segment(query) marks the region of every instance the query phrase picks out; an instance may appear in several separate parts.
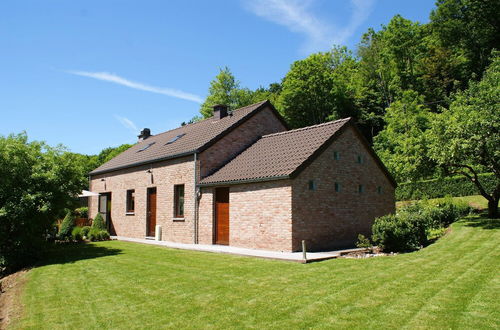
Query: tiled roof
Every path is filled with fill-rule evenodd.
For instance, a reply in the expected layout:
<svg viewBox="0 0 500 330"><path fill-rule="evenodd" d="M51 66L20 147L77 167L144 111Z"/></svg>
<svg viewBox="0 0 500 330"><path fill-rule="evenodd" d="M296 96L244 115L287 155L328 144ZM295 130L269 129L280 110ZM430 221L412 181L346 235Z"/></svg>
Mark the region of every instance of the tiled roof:
<svg viewBox="0 0 500 330"><path fill-rule="evenodd" d="M219 120L215 120L213 117L194 123L183 126L160 134L154 135L136 144L130 148L94 170L89 174L97 174L119 169L130 167L153 162L182 156L202 150L240 124L267 105L270 105L269 101L264 101L232 111L229 115ZM168 143L177 137L176 142Z"/></svg>
<svg viewBox="0 0 500 330"><path fill-rule="evenodd" d="M264 136L218 171L202 180L201 184L211 184L265 180L275 178L285 178L290 176L318 152L320 152L322 147L329 141L334 138L335 134L350 121L350 118L340 120L303 128L267 135Z"/></svg>

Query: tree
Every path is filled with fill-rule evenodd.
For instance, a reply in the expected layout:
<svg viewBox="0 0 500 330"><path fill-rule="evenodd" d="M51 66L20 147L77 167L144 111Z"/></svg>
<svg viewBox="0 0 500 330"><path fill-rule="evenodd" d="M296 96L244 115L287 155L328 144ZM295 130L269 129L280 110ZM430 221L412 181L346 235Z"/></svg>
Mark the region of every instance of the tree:
<svg viewBox="0 0 500 330"><path fill-rule="evenodd" d="M442 46L452 50L451 56L455 58L459 63L463 63L459 81L460 79L463 83L465 88L468 79L475 73L478 80L490 62L490 57L492 50L500 48L500 1L496 0L438 0L436 4L437 8L431 12L430 19L431 19L430 28L432 32Z"/></svg>
<svg viewBox="0 0 500 330"><path fill-rule="evenodd" d="M0 275L13 271L29 264L39 257L48 234L57 218L63 216L65 208L72 209L76 200L76 196L86 184L86 180L82 173L82 168L73 154L67 153L63 147L52 148L41 142L28 142L27 134L23 133L18 135L10 135L6 137L0 137L0 176L2 183L0 187Z"/></svg>
<svg viewBox="0 0 500 330"><path fill-rule="evenodd" d="M376 136L374 142L374 147L380 157L389 170L395 177L398 182L412 181L430 176L434 171L435 164L428 156L428 143L426 133L430 125L429 111L424 105L424 101L423 97L414 91L409 90L404 92L401 100L393 102L388 109L384 118L386 125L385 129Z"/></svg>
<svg viewBox="0 0 500 330"><path fill-rule="evenodd" d="M297 128L321 123L332 120L350 116L358 117L351 92L351 73L355 70L356 62L352 55L346 48L341 48L335 48L330 52L312 54L308 58L294 62L282 82L282 88L279 98L278 107L291 126Z"/></svg>
<svg viewBox="0 0 500 330"><path fill-rule="evenodd" d="M443 109L442 113L435 116L429 135L431 139L430 156L450 174L461 174L471 180L476 186L480 194L488 200L488 212L490 217L499 218L498 207L500 196L500 90L500 53L496 51L493 55L493 61L480 82L471 81L469 88L456 94L454 100L448 109ZM485 171L493 172L498 182L493 191L486 191L478 174Z"/></svg>
<svg viewBox="0 0 500 330"><path fill-rule="evenodd" d="M219 104L227 105L232 109L240 108L246 105L252 104L252 92L246 88L240 88L240 83L236 79L228 67L226 67L222 69L221 68L219 73L210 84L209 90L209 94L202 105L201 104L200 112L204 119L213 116L213 106Z"/></svg>

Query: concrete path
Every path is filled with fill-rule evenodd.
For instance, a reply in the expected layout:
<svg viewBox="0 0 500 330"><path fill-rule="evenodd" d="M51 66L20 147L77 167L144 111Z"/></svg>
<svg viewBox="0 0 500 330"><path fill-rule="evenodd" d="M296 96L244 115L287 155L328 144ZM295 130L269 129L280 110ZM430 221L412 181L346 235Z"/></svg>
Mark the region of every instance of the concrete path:
<svg viewBox="0 0 500 330"><path fill-rule="evenodd" d="M296 262L305 263L336 258L344 254L351 252L364 250L362 249L351 249L323 252L306 252L306 260L303 259L303 252L281 252L273 251L242 248L220 245L187 244L170 242L168 241L158 241L150 239L145 239L131 238L119 236L113 236L110 238L124 241L133 242L167 247L169 248L189 250L198 251L230 254L263 258Z"/></svg>

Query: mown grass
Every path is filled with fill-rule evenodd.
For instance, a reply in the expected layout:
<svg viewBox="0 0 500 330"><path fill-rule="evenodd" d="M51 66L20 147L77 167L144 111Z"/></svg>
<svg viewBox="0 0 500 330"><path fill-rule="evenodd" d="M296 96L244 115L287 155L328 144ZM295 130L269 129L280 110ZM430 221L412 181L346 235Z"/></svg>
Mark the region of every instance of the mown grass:
<svg viewBox="0 0 500 330"><path fill-rule="evenodd" d="M22 300L24 306L23 317L12 325L13 328L34 328L38 329L79 328L125 329L140 328L348 328L499 328L500 256L498 248L500 241L499 223L475 215L452 225L452 231L434 244L418 252L394 256L365 259L341 259L305 264L179 250L115 241L66 246L52 251L46 263L30 271Z"/></svg>

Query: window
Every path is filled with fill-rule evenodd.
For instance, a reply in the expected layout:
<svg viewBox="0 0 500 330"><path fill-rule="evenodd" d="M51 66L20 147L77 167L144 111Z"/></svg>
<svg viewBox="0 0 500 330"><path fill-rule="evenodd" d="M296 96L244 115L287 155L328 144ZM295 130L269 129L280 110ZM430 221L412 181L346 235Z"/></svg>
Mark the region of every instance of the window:
<svg viewBox="0 0 500 330"><path fill-rule="evenodd" d="M184 184L180 185L175 185L174 188L174 217L177 218L183 218L184 216Z"/></svg>
<svg viewBox="0 0 500 330"><path fill-rule="evenodd" d="M155 144L155 142L151 142L153 143L150 143L146 145L137 151L138 152L140 152L146 150L150 147Z"/></svg>
<svg viewBox="0 0 500 330"><path fill-rule="evenodd" d="M134 213L135 209L135 190L127 190L126 201L126 212L129 213Z"/></svg>
<svg viewBox="0 0 500 330"><path fill-rule="evenodd" d="M336 182L335 181L334 187L335 185L335 192L340 192L341 190L341 184Z"/></svg>
<svg viewBox="0 0 500 330"><path fill-rule="evenodd" d="M378 186L377 189L378 194L382 194L382 187L380 186Z"/></svg>
<svg viewBox="0 0 500 330"><path fill-rule="evenodd" d="M359 185L358 187L358 191L359 193L363 193L364 191L364 186L363 185Z"/></svg>
<svg viewBox="0 0 500 330"><path fill-rule="evenodd" d="M315 180L309 180L308 184L308 188L309 190L314 191L317 189L317 185Z"/></svg>
<svg viewBox="0 0 500 330"><path fill-rule="evenodd" d="M362 155L358 155L357 158L357 163L362 164L364 163L364 156Z"/></svg>
<svg viewBox="0 0 500 330"><path fill-rule="evenodd" d="M184 133L182 134L180 134L169 140L165 145L167 145L173 143L186 134Z"/></svg>
<svg viewBox="0 0 500 330"><path fill-rule="evenodd" d="M340 160L340 153L338 151L334 151L333 156L334 160Z"/></svg>

